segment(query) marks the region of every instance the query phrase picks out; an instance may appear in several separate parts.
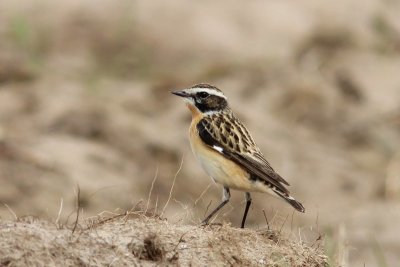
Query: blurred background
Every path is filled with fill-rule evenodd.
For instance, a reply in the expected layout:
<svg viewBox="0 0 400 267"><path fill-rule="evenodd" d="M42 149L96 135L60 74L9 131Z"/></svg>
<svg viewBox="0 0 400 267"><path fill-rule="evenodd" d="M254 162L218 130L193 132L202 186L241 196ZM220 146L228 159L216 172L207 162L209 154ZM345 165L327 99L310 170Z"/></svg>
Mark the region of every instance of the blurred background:
<svg viewBox="0 0 400 267"><path fill-rule="evenodd" d="M255 194L248 220L248 228L266 228L264 209L270 224L278 228L283 225L296 236L312 245L320 234L324 235L326 250L332 262L357 266L395 266L400 260L400 3L394 0L291 1L287 0L254 1L239 3L215 2L110 0L30 1L1 0L0 9L0 219L13 219L12 211L21 216L28 214L55 220L63 201L61 217L65 220L75 210L76 185L81 188L80 201L85 218L105 211L128 210L135 206L160 215L168 198L175 175L176 179L169 203L163 215L171 222L199 223L207 211L221 200L221 188L213 183L199 167L191 153L187 135L191 117L181 100L171 95L169 91L202 82L210 83L222 89L228 97L234 111L248 127L267 158L278 172L290 182L292 194L306 206L306 214L294 213L289 205L267 195ZM244 208L244 195L234 190L232 201L217 218L238 227Z"/></svg>

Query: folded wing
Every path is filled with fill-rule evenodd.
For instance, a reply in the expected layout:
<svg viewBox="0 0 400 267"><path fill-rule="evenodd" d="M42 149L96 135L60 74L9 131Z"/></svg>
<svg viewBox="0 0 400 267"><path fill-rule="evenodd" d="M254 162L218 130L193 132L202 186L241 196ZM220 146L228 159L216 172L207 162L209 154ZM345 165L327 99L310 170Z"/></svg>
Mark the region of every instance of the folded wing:
<svg viewBox="0 0 400 267"><path fill-rule="evenodd" d="M290 185L279 174L275 172L268 162L263 156L243 125L236 119L234 125L230 124L229 130L222 122L213 123L213 120L220 120L219 118L205 117L198 123L197 128L200 137L205 144L227 158L233 161L249 172L251 174L252 178L273 186L274 189L284 195L288 195L289 191L283 185ZM237 144L248 144L240 146ZM246 140L242 140L243 137Z"/></svg>

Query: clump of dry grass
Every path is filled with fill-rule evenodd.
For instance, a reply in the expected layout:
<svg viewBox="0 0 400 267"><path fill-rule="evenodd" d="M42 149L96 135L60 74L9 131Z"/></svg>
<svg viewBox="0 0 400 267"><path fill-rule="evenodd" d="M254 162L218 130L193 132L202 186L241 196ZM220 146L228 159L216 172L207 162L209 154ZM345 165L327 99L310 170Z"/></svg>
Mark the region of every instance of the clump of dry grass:
<svg viewBox="0 0 400 267"><path fill-rule="evenodd" d="M166 264L187 266L192 265L223 265L304 266L327 266L327 258L320 249L307 246L301 242L290 240L274 230L257 230L232 228L228 225L212 225L205 227L186 225L175 225L156 217L149 217L140 212L132 211L109 216L101 215L85 220L78 225L65 225L61 228L51 222L30 217L19 218L14 221L0 221L0 266L28 266L53 264L58 265L117 265L141 265Z"/></svg>

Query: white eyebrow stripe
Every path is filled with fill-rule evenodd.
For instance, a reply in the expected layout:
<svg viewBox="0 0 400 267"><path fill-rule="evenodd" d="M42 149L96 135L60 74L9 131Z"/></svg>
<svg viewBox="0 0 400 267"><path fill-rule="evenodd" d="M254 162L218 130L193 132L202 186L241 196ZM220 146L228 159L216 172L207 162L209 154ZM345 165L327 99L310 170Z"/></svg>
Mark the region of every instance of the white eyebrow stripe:
<svg viewBox="0 0 400 267"><path fill-rule="evenodd" d="M206 92L211 95L215 95L225 99L227 99L227 98L223 93L212 89L206 88L190 88L187 90L189 90L194 93L202 92Z"/></svg>
<svg viewBox="0 0 400 267"><path fill-rule="evenodd" d="M213 149L214 149L218 151L218 152L222 154L223 152L223 148L215 145L214 144Z"/></svg>

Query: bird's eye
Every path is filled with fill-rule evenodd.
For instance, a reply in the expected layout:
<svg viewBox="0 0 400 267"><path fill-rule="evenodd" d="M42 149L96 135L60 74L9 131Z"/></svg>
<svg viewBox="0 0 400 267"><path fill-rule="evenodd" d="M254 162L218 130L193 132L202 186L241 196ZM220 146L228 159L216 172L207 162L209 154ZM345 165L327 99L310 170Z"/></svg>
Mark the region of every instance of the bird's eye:
<svg viewBox="0 0 400 267"><path fill-rule="evenodd" d="M206 98L210 95L206 92L200 92L196 94L198 95L197 96L201 98Z"/></svg>

